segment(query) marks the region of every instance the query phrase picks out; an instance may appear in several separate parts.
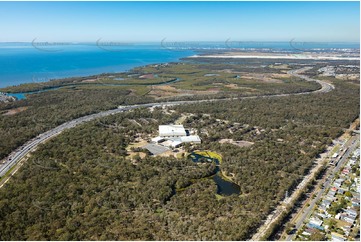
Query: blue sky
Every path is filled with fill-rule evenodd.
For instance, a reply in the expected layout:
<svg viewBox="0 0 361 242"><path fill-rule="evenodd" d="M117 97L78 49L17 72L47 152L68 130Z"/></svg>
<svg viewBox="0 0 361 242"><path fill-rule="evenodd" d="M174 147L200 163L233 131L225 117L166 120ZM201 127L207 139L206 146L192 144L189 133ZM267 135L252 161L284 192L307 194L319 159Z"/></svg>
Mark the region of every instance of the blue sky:
<svg viewBox="0 0 361 242"><path fill-rule="evenodd" d="M224 41L229 38L235 41L289 41L293 39L300 41L341 42L359 42L360 30L360 12L359 2L0 2L0 42L7 42L15 41L30 42L35 38L39 41L95 41L99 39L113 41L137 41L142 42L153 41L158 42L164 38L170 41Z"/></svg>

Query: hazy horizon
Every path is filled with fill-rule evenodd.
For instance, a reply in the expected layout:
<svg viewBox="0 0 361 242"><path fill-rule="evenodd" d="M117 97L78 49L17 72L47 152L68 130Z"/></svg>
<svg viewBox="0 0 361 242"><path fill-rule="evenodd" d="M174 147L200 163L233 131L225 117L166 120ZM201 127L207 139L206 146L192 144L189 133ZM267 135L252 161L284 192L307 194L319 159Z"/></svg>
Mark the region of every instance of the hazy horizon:
<svg viewBox="0 0 361 242"><path fill-rule="evenodd" d="M7 23L0 26L1 35L0 42L32 42L35 38L39 41L46 42L87 42L100 40L109 41L144 42L158 42L165 38L169 41L220 42L230 39L234 41L285 42L292 40L307 42L350 42L359 43L360 39L359 8L359 2L0 2L0 22Z"/></svg>
<svg viewBox="0 0 361 242"><path fill-rule="evenodd" d="M36 42L62 43L81 44L97 43L95 42L99 40L99 39L95 40L77 41L70 41L72 40L66 41L54 41L40 40ZM291 40L269 41L244 40L232 40L230 41L235 41L249 43L287 43L292 42ZM310 43L346 43L355 44L360 43L360 41L303 41L301 42ZM198 40L200 41L194 40L169 40L171 41L188 42L193 43L191 42L198 43L223 43L227 41L216 41ZM154 44L158 43L158 44L162 41L143 41L135 40L133 41L126 41L129 42L143 44ZM30 44L33 43L33 40L29 41L0 41L0 43L26 43ZM114 40L109 40L110 41L120 41L122 40L112 39ZM295 40L293 41L297 41L299 40ZM105 42L108 40L103 41Z"/></svg>

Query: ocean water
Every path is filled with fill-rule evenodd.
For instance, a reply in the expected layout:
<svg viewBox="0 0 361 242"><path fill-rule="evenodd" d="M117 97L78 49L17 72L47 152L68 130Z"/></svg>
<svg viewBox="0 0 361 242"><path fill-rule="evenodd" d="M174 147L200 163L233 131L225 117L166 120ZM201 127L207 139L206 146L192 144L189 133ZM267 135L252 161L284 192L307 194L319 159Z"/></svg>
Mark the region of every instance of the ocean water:
<svg viewBox="0 0 361 242"><path fill-rule="evenodd" d="M51 43L45 42L19 43L0 43L0 88L24 83L39 82L43 82L52 79L68 77L120 72L132 69L132 68L149 64L162 63L177 61L181 58L196 54L205 50L250 49L264 49L295 51L301 51L315 48L332 50L332 48L359 48L359 43L317 43L292 41L288 42L270 42L238 41L230 39L224 42L173 42L164 40L159 43L121 43L100 41L96 43Z"/></svg>
<svg viewBox="0 0 361 242"><path fill-rule="evenodd" d="M158 45L146 45L124 46L119 47L115 46L110 46L100 47L93 44L79 44L52 46L41 46L36 48L30 43L0 43L0 87L18 85L23 83L42 82L52 79L77 76L83 76L104 73L112 73L126 71L138 66L156 63L163 63L177 61L181 58L195 54L192 50L176 51L165 49Z"/></svg>

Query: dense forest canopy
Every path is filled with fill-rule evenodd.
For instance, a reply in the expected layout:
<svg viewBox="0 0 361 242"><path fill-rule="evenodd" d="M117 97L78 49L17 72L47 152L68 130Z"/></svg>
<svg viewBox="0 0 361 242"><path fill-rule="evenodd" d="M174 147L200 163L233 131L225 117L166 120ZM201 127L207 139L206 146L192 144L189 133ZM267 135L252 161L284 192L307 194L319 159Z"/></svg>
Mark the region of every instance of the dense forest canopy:
<svg viewBox="0 0 361 242"><path fill-rule="evenodd" d="M359 114L359 85L332 79L337 88L330 93L230 101L223 101L168 107L175 112L166 112L162 109L140 109L95 120L65 132L41 146L7 184L0 191L0 239L5 240L217 240L245 240L250 238L262 221L283 197L286 191L291 192L311 167L315 159ZM214 172L214 164L197 164L185 158L165 158L148 156L135 163L130 160L125 149L139 134L146 137L157 132L158 124L171 123L184 114L189 114L183 124L198 130L203 143L186 149L213 150L223 156L222 169L228 174L234 174L233 179L241 188L241 194L221 197L216 196L216 184L208 176ZM250 147L238 147L231 144L220 144L219 139L229 139L253 142ZM72 117L78 115L76 112L67 114ZM78 101L86 107L85 100ZM108 106L115 105L110 100ZM132 120L143 125L136 125Z"/></svg>
<svg viewBox="0 0 361 242"><path fill-rule="evenodd" d="M115 108L120 105L155 102L156 101L223 98L232 96L253 96L266 94L289 93L295 93L320 89L320 85L314 82L307 82L294 77L282 78L276 82L263 82L246 78L235 78L233 73L221 73L217 76L205 76L209 71L203 64L197 64L174 63L159 67L159 65L153 65L136 68L131 72L114 74L110 75L104 74L98 76L69 78L42 83L31 83L2 89L2 91L11 91L15 92L44 89L51 87L63 87L59 89L51 89L47 91L28 95L26 99L8 103L0 103L0 159L6 157L10 152L23 144L28 140L67 121L89 114ZM150 72L158 77L151 79L136 78L127 76L141 76ZM167 86L157 84L173 80L178 77L180 80ZM214 65L213 71L224 68L224 66ZM237 65L232 66L237 70L246 70L245 66L241 68ZM282 73L280 69L273 69L276 74ZM272 68L265 68L265 73L269 73ZM120 81L116 78L125 78ZM188 93L192 95L183 95ZM212 91L217 88L216 92Z"/></svg>

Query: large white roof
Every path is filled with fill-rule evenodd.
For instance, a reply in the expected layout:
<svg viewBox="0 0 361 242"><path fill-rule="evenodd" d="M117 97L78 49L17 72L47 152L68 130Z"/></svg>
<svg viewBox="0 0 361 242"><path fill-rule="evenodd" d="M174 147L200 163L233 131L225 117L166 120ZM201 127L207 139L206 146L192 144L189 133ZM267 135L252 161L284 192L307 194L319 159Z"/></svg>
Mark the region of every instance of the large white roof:
<svg viewBox="0 0 361 242"><path fill-rule="evenodd" d="M186 132L183 126L184 125L160 125L159 128L159 136L186 136Z"/></svg>
<svg viewBox="0 0 361 242"><path fill-rule="evenodd" d="M158 142L163 140L165 139L159 136L156 137L151 139L153 142Z"/></svg>
<svg viewBox="0 0 361 242"><path fill-rule="evenodd" d="M191 142L201 142L201 140L199 136L197 135L192 135L188 136L184 136L180 137L181 141L186 143Z"/></svg>

